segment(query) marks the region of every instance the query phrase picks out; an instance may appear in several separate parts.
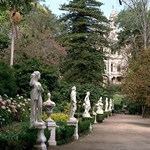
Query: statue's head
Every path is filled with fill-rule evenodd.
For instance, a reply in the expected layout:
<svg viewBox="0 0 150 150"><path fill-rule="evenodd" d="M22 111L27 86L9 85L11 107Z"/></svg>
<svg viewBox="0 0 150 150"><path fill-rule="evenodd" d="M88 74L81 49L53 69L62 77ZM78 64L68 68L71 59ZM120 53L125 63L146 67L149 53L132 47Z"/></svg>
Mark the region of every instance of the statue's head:
<svg viewBox="0 0 150 150"><path fill-rule="evenodd" d="M41 75L39 71L35 71L31 74L31 78L33 78L40 79Z"/></svg>
<svg viewBox="0 0 150 150"><path fill-rule="evenodd" d="M31 75L30 77L31 79L29 84L31 85L29 86L33 86L35 81L38 81L36 80L40 79L41 74L40 73L39 71L34 71Z"/></svg>
<svg viewBox="0 0 150 150"><path fill-rule="evenodd" d="M90 95L90 92L89 91L85 94Z"/></svg>
<svg viewBox="0 0 150 150"><path fill-rule="evenodd" d="M76 90L76 86L74 86L73 85L72 90Z"/></svg>

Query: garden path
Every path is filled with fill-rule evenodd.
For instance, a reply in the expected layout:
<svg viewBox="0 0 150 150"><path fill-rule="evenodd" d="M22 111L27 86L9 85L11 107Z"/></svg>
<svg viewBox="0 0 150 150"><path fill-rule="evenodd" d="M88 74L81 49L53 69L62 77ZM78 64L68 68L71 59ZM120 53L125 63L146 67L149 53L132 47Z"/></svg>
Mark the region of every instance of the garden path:
<svg viewBox="0 0 150 150"><path fill-rule="evenodd" d="M122 115L116 114L104 120L103 123L93 125L93 132L88 135L84 137L80 137L79 140L73 142L62 146L51 146L47 149L50 150L150 150L150 119L144 119L140 117L142 116L126 115Z"/></svg>

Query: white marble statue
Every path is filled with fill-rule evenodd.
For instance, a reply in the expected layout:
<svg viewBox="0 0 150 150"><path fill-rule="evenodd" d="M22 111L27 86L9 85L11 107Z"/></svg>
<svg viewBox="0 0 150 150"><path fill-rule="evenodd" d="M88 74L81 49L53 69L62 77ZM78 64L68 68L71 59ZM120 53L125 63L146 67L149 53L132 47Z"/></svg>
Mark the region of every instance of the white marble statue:
<svg viewBox="0 0 150 150"><path fill-rule="evenodd" d="M69 119L72 120L76 120L74 116L75 112L77 108L76 102L77 104L76 95L76 87L74 86L73 85L72 90L70 96L71 105L71 109Z"/></svg>
<svg viewBox="0 0 150 150"><path fill-rule="evenodd" d="M89 96L90 96L90 92L87 92L85 97L83 105L85 110L83 114L83 117L87 118L85 117L91 117L89 111L91 108L91 106Z"/></svg>
<svg viewBox="0 0 150 150"><path fill-rule="evenodd" d="M105 107L105 112L108 112L108 98L106 96Z"/></svg>
<svg viewBox="0 0 150 150"><path fill-rule="evenodd" d="M99 114L104 114L103 109L102 97L101 96L96 105L97 106L97 110L96 113Z"/></svg>
<svg viewBox="0 0 150 150"><path fill-rule="evenodd" d="M113 103L112 99L110 99L109 102L109 106L108 110L111 111L112 111Z"/></svg>
<svg viewBox="0 0 150 150"><path fill-rule="evenodd" d="M42 119L42 92L44 91L40 82L37 81L39 80L41 75L39 71L34 71L31 75L30 86L32 86L32 90L30 94L31 102L31 106L30 121L30 127L33 127L35 125L40 125L44 124L44 121Z"/></svg>

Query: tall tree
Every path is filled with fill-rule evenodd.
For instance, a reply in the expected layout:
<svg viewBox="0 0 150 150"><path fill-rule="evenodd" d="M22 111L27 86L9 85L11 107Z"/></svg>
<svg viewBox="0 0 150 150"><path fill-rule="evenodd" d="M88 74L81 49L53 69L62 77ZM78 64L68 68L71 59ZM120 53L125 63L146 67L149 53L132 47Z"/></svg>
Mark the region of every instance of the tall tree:
<svg viewBox="0 0 150 150"><path fill-rule="evenodd" d="M57 20L56 16L51 13L51 11L47 11L47 13L42 12L38 10L34 10L34 14L33 11L32 11L27 14L21 22L20 25L21 31L20 29L19 37L15 46L14 64L15 64L26 57L21 56L25 56L31 59L35 58L41 61L42 63L47 64L53 64L58 65L59 62L61 58L65 56L66 53L63 47L61 47L58 43L54 41L54 35L57 34L57 30L55 29L59 28L59 23ZM9 51L10 50L6 49L2 52L2 58L5 62L9 62Z"/></svg>
<svg viewBox="0 0 150 150"><path fill-rule="evenodd" d="M126 7L128 10L129 11L131 12L129 18L132 18L132 20L130 20L130 22L131 24L138 22L140 26L139 31L143 41L143 45L144 49L147 49L148 45L149 37L149 30L150 32L149 25L149 21L148 10L148 6L149 0L131 0L125 1L127 0L122 0L122 2ZM129 20L128 18L127 20ZM135 26L136 28L136 25Z"/></svg>
<svg viewBox="0 0 150 150"><path fill-rule="evenodd" d="M123 90L126 95L127 95L127 99L125 100L129 100L131 102L135 102L142 106L142 113L143 117L149 117L150 115L150 85L149 87L150 79L150 71L149 67L150 63L150 49L146 50L148 51L143 51L137 58L133 59L131 59L128 69L127 75L125 79L124 89Z"/></svg>
<svg viewBox="0 0 150 150"><path fill-rule="evenodd" d="M24 2L21 0L0 0L0 9L6 10L9 11L9 19L12 29L11 47L11 51L10 66L14 65L13 64L13 60L14 50L15 41L18 37L18 25L21 19L20 11L21 12L27 13L30 8L34 6L35 7L37 3L37 6L39 6L38 2L40 1L38 0L25 0Z"/></svg>
<svg viewBox="0 0 150 150"><path fill-rule="evenodd" d="M67 52L67 56L62 66L63 77L69 82L72 83L78 82L79 83L83 83L92 82L98 84L100 84L103 80L103 75L105 66L104 63L104 57L103 48L108 44L106 39L109 28L108 27L108 20L103 14L100 9L102 3L94 0L74 0L72 1L71 1L67 4L62 5L61 10L67 11L67 13L62 16L60 20L66 25L66 31L65 29L59 38L60 42L61 40L62 45L66 47Z"/></svg>

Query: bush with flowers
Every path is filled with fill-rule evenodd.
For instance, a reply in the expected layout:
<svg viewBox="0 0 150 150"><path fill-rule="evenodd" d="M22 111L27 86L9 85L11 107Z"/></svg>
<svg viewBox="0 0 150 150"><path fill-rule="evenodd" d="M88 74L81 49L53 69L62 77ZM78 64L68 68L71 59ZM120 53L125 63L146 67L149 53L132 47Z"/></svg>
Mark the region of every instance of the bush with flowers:
<svg viewBox="0 0 150 150"><path fill-rule="evenodd" d="M29 119L30 107L30 99L26 98L22 97L24 96L17 95L17 96L13 98L9 97L6 94L4 97L0 96L0 109L1 107L0 112L0 127L4 126L5 125L9 124L15 121L19 122L24 121L28 119Z"/></svg>

